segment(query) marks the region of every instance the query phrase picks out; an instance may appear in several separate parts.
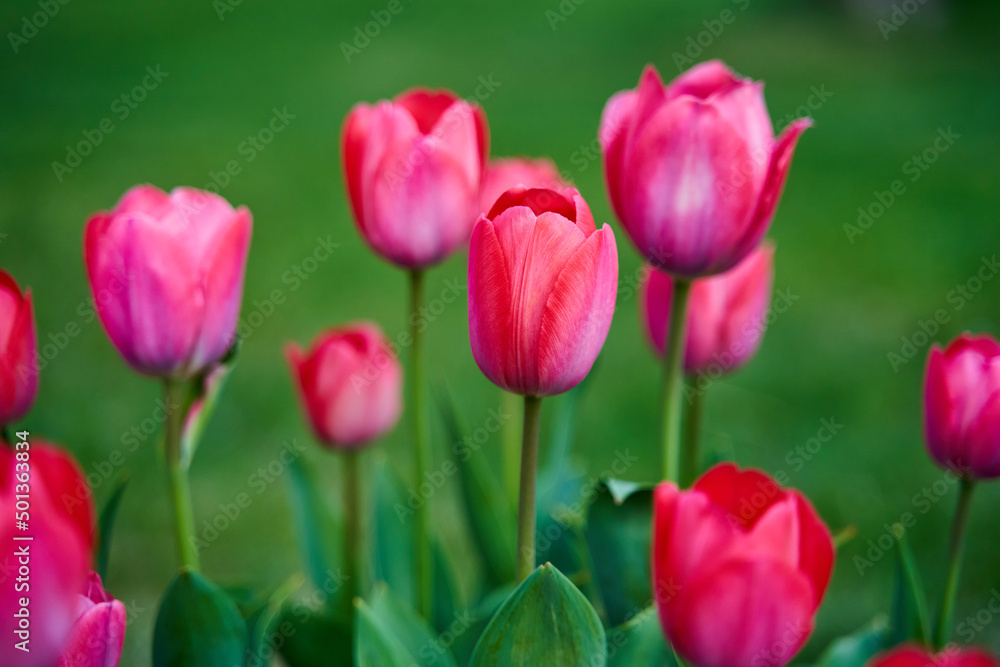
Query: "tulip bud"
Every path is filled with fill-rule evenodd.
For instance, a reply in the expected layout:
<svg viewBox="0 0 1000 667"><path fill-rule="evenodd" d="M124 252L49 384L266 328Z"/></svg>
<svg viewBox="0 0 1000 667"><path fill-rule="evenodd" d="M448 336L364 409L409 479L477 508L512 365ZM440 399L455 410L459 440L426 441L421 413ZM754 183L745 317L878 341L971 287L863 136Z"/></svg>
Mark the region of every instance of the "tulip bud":
<svg viewBox="0 0 1000 667"><path fill-rule="evenodd" d="M728 272L693 280L688 304L686 345L684 366L686 373L693 374L717 368L724 372L729 372L747 363L759 348L766 325L765 320L770 303L773 278L773 246L765 243ZM670 275L651 267L642 285L642 317L649 340L658 354L663 356L672 301L673 281Z"/></svg>
<svg viewBox="0 0 1000 667"><path fill-rule="evenodd" d="M119 663L124 641L126 626L126 610L123 604L107 595L102 586L100 577L96 573L90 572L84 594L78 596L79 615L73 627L71 639L60 657L56 667L116 667Z"/></svg>
<svg viewBox="0 0 1000 667"><path fill-rule="evenodd" d="M560 190L570 185L562 179L553 161L544 158L536 159L516 157L494 159L490 161L485 174L481 192L480 208L482 213L490 211L497 199L506 191L517 186L523 186L527 188Z"/></svg>
<svg viewBox="0 0 1000 667"><path fill-rule="evenodd" d="M1000 663L986 651L979 649L963 649L949 648L940 653L935 655L924 648L912 645L904 645L891 650L876 657L867 663L867 667L1000 667Z"/></svg>
<svg viewBox="0 0 1000 667"><path fill-rule="evenodd" d="M306 353L293 343L287 347L286 353L306 416L317 438L325 445L335 448L355 448L366 444L390 431L398 422L402 408L402 368L394 352L376 324L363 322L327 330L318 337Z"/></svg>
<svg viewBox="0 0 1000 667"><path fill-rule="evenodd" d="M129 364L139 372L158 377L191 377L223 357L233 343L242 296L245 268L251 233L251 214L244 206L236 210L219 195L188 188L177 188L168 194L148 184L131 188L111 212L99 212L88 221L85 237L85 258L94 304L111 341Z"/></svg>
<svg viewBox="0 0 1000 667"><path fill-rule="evenodd" d="M640 253L660 269L687 279L718 273L733 267L759 243L771 222L786 178L797 139L812 122L808 119L795 120L775 139L764 100L761 83L739 78L719 60L698 64L665 87L654 67L647 67L637 89L618 92L605 105L599 136L603 153L607 186L612 206Z"/></svg>
<svg viewBox="0 0 1000 667"><path fill-rule="evenodd" d="M472 235L468 276L470 337L473 354L481 370L495 385L514 393L533 396L548 396L568 391L586 377L603 345L611 323L617 291L618 259L614 235L608 224L597 230L589 208L576 190L570 187L560 191L517 187L500 196L488 215L481 216Z"/></svg>
<svg viewBox="0 0 1000 667"><path fill-rule="evenodd" d="M663 630L679 654L695 667L721 667L759 665L778 667L787 664L805 643L814 628L814 618L829 582L834 560L834 547L829 531L805 497L795 490L781 489L771 477L755 470L740 470L731 464L721 464L707 471L689 490L681 491L671 482L660 483L655 492L652 544L653 589Z"/></svg>
<svg viewBox="0 0 1000 667"><path fill-rule="evenodd" d="M991 478L1000 476L1000 343L988 335L976 336L967 333L960 336L943 349L938 344L932 347L927 362L924 391L924 418L926 442L930 454L940 466L958 471L973 478Z"/></svg>
<svg viewBox="0 0 1000 667"><path fill-rule="evenodd" d="M30 289L22 293L13 277L5 271L0 270L0 425L13 423L25 415L30 409L37 395L38 377L37 344L32 300Z"/></svg>
<svg viewBox="0 0 1000 667"><path fill-rule="evenodd" d="M452 92L415 89L402 94L393 101L383 101L373 105L357 104L347 116L342 133L343 168L349 197L359 232L376 253L394 264L409 269L422 268L442 261L461 245L467 242L478 213L481 180L488 153L488 132L485 116L480 107L460 99Z"/></svg>

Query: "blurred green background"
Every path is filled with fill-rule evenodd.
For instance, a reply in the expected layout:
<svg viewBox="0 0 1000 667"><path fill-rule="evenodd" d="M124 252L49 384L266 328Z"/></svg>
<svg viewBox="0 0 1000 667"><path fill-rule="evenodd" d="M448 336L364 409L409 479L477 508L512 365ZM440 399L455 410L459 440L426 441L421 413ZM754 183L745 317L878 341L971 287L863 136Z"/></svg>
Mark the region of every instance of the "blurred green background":
<svg viewBox="0 0 1000 667"><path fill-rule="evenodd" d="M348 61L341 46L389 3L266 3L259 0L109 2L69 1L25 42L0 46L0 264L34 292L41 346L48 345L38 402L25 424L33 434L66 445L94 477L100 502L113 488L102 473L112 449L127 451L126 434L154 414L161 387L130 372L87 312L88 290L80 252L84 222L136 183L205 186L234 159L241 169L220 192L253 211L255 225L242 312L248 318L275 289L287 298L251 334L193 466L192 481L198 526L242 491L254 501L201 555L205 572L219 581L274 585L300 567L290 520L286 480L279 476L258 494L247 479L276 458L284 440L304 442L336 494L336 460L312 445L294 398L281 348L286 341L307 342L325 326L359 318L375 319L393 339L404 330L404 275L369 253L352 226L339 163L339 126L352 103L388 97L416 84L447 88L471 97L484 78L496 86L482 101L490 122L493 155L550 155L619 236L622 283L615 320L582 408L573 452L596 475L625 447L640 456L633 478L657 468L659 370L640 332L633 288L640 262L609 210L595 137L603 103L613 92L635 85L644 64L652 62L668 80L678 72L674 54L723 59L743 75L765 80L768 106L777 125L808 110L817 123L802 139L771 234L777 245L775 286L798 298L770 327L758 357L746 370L713 384L707 400L705 444L772 473L781 470L811 498L834 531L855 524L858 537L841 549L833 582L806 657L889 607L892 553L859 575L853 562L905 511L917 514L912 536L935 606L943 584L945 537L956 495L954 484L927 505L914 497L945 477L924 455L921 430L921 377L928 344L916 332L942 308L948 320L930 339L943 342L965 330L1000 333L1000 278L965 298L957 293L1000 248L998 11L993 3L914 2L915 14L886 33L894 10L890 2L698 1L402 2L403 10ZM156 436L124 456L133 480L122 505L107 586L131 610L124 665L146 665L156 606L176 564ZM437 316L427 332L433 383L451 382L470 425L481 425L500 398L471 359L463 297ZM971 539L957 619L980 611L998 586L997 485L983 485L974 502ZM52 166L107 117L115 127L78 166L57 176ZM846 228L899 178L906 189L863 233L849 240ZM449 482L433 500L442 533L458 533L457 485ZM240 144L266 126L277 108L295 116L254 158ZM818 432L824 418L844 427L801 467L789 457ZM2 31L21 34L37 3L18 0L0 6ZM948 127L960 137L924 171L906 165ZM466 275L463 253L429 273L431 297ZM119 98L141 84L148 66L168 74L126 116ZM319 238L340 246L304 280L290 273L316 250ZM401 426L378 449L403 466L409 458L407 431ZM1000 621L985 626L973 640L1000 649ZM902 353L904 337L916 343L913 358L892 368L888 353ZM460 540L449 543L456 562L466 558ZM448 446L435 421L439 457ZM60 336L75 322L78 336ZM714 22L731 10L731 24Z"/></svg>

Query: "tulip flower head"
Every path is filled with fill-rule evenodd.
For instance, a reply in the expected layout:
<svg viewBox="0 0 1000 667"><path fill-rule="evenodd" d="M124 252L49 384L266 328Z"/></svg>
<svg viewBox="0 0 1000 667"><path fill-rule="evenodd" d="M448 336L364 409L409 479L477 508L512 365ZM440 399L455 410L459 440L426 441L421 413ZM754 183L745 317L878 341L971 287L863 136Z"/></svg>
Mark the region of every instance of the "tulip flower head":
<svg viewBox="0 0 1000 667"><path fill-rule="evenodd" d="M987 652L980 649L947 649L936 656L924 648L912 645L904 645L882 654L867 663L867 667L1000 667L1000 662Z"/></svg>
<svg viewBox="0 0 1000 667"><path fill-rule="evenodd" d="M13 423L25 415L30 409L36 397L38 384L37 341L32 300L30 290L22 292L13 277L5 271L0 270L0 425Z"/></svg>
<svg viewBox="0 0 1000 667"><path fill-rule="evenodd" d="M553 162L545 158L535 159L517 157L513 158L499 158L490 160L485 174L481 192L480 208L482 213L489 212L498 198L509 189L519 186L536 189L541 188L555 190L561 190L569 185L562 178Z"/></svg>
<svg viewBox="0 0 1000 667"><path fill-rule="evenodd" d="M79 616L74 624L71 638L59 659L56 667L115 667L119 663L124 641L126 626L126 610L123 604L109 596L104 590L100 577L92 571L88 578L84 593L78 596Z"/></svg>

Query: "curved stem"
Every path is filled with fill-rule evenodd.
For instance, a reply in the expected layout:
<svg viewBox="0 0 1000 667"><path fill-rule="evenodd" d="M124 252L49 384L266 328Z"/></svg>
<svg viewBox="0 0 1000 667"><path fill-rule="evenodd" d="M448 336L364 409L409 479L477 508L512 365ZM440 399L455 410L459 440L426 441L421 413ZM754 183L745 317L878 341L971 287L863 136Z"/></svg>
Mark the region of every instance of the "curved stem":
<svg viewBox="0 0 1000 667"><path fill-rule="evenodd" d="M415 269L410 272L410 297L408 318L411 336L410 400L411 404L414 447L414 488L419 489L430 466L430 455L428 429L425 405L422 330L427 324L419 314L423 298L423 270ZM429 499L425 499L416 512L414 564L415 569L416 603L417 612L426 619L431 618L433 587L429 534Z"/></svg>
<svg viewBox="0 0 1000 667"><path fill-rule="evenodd" d="M524 396L524 419L521 460L518 517L517 546L517 581L521 582L531 574L535 567L535 541L536 515L535 500L538 459L541 398L534 396Z"/></svg>
<svg viewBox="0 0 1000 667"><path fill-rule="evenodd" d="M360 460L361 450L344 450L343 455L343 468L344 550L346 583L349 595L345 596L348 618L352 618L353 601L355 597L364 595L364 538L363 534L364 524L362 519L363 501L361 486Z"/></svg>
<svg viewBox="0 0 1000 667"><path fill-rule="evenodd" d="M685 419L683 466L680 481L682 486L687 487L694 482L700 472L700 453L699 449L704 400L703 396L704 392L692 386L690 397L687 403L687 409Z"/></svg>
<svg viewBox="0 0 1000 667"><path fill-rule="evenodd" d="M941 651L950 639L953 622L954 607L957 594L961 570L961 563L964 551L966 530L971 499L975 484L970 478L962 477L957 508L952 527L949 545L949 566L944 595L942 600L935 633L934 646Z"/></svg>
<svg viewBox="0 0 1000 667"><path fill-rule="evenodd" d="M683 367L685 344L687 303L691 284L689 280L675 278L669 326L664 357L663 394L663 477L668 481L678 483L680 471L680 400L683 388Z"/></svg>
<svg viewBox="0 0 1000 667"><path fill-rule="evenodd" d="M174 409L167 412L164 435L165 456L168 473L168 485L172 503L178 552L182 566L191 571L199 571L199 558L195 538L193 513L187 467L181 460L181 440L184 421L187 413L187 409ZM181 380L166 379L164 387L164 401L167 406L182 406L187 407L185 382Z"/></svg>

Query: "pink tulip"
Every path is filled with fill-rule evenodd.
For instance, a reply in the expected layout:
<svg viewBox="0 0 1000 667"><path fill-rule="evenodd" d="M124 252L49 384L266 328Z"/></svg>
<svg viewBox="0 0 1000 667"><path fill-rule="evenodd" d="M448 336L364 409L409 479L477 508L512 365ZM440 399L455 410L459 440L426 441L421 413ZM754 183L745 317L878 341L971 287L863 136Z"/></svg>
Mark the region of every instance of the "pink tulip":
<svg viewBox="0 0 1000 667"><path fill-rule="evenodd" d="M908 645L896 648L877 657L868 663L868 667L1000 667L1000 663L992 656L983 650L973 649L960 650L956 649L946 650L940 654L934 655L922 647Z"/></svg>
<svg viewBox="0 0 1000 667"><path fill-rule="evenodd" d="M692 285L687 314L687 334L684 366L686 372L692 374L717 368L727 373L745 364L758 351L764 332L766 315L770 304L773 276L773 245L764 244L750 254L735 267L724 273L695 280ZM642 285L642 318L650 341L658 354L663 355L673 290L673 279L664 272L651 268Z"/></svg>
<svg viewBox="0 0 1000 667"><path fill-rule="evenodd" d="M660 483L655 492L652 546L653 585L663 630L680 655L696 667L779 667L788 663L805 643L814 628L814 617L829 583L834 560L834 547L829 531L806 498L796 491L783 489L767 475L755 470L740 470L731 464L721 464L707 471L690 490L681 491L671 482Z"/></svg>
<svg viewBox="0 0 1000 667"><path fill-rule="evenodd" d="M73 628L71 639L60 657L56 667L116 667L119 663L124 641L126 626L126 609L121 602L110 597L103 589L100 577L92 571L88 578L84 594L78 596L79 615Z"/></svg>
<svg viewBox="0 0 1000 667"><path fill-rule="evenodd" d="M361 322L327 330L318 337L306 353L293 343L287 347L286 352L306 415L318 439L328 446L336 448L354 448L362 446L392 430L398 421L402 410L402 368L395 354L378 326L372 323Z"/></svg>
<svg viewBox="0 0 1000 667"><path fill-rule="evenodd" d="M139 372L162 377L190 377L224 356L234 341L252 225L250 212L244 207L234 210L223 197L191 188L177 188L168 194L148 184L131 188L111 212L99 212L88 221L85 237L85 259L96 309L111 340L128 363Z"/></svg>
<svg viewBox="0 0 1000 667"><path fill-rule="evenodd" d="M64 451L40 441L29 439L28 447L19 446L18 440L0 448L0 509L7 520L0 522L0 566L6 574L0 590L0 634L4 639L0 646L0 664L28 667L52 667L69 639L78 613L78 593L83 590L91 563L94 511L89 494L85 503L77 501L78 488L85 484L82 473L74 460ZM16 524L19 501L26 491L28 496L27 529L22 529ZM26 638L18 634L25 622L29 633L26 653L16 646ZM26 621L19 616L23 599L27 600L28 617ZM28 452L27 461L17 459L17 455ZM16 537L32 537L30 541L15 540Z"/></svg>
<svg viewBox="0 0 1000 667"><path fill-rule="evenodd" d="M481 192L480 208L482 213L487 213L499 197L508 190L517 186L523 186L527 188L541 188L559 190L569 186L562 178L553 162L545 158L535 159L517 157L492 159L487 168Z"/></svg>
<svg viewBox="0 0 1000 667"><path fill-rule="evenodd" d="M374 105L358 104L348 114L342 133L343 169L356 224L365 241L382 257L404 268L421 268L440 262L467 241L479 211L479 194L483 172L488 153L488 131L485 116L480 107L459 99L453 92L413 89L402 94L393 101L382 101Z"/></svg>
<svg viewBox="0 0 1000 667"><path fill-rule="evenodd" d="M470 334L473 355L482 372L496 385L514 393L533 396L561 394L575 386L587 375L603 345L611 323L617 291L618 261L614 235L608 224L597 230L588 205L573 187L558 191L517 187L501 196L487 215L481 216L472 235L468 278Z"/></svg>
<svg viewBox="0 0 1000 667"><path fill-rule="evenodd" d="M23 417L30 409L36 397L38 382L37 343L32 300L30 289L22 293L16 282L10 274L0 268L0 425L10 424Z"/></svg>
<svg viewBox="0 0 1000 667"><path fill-rule="evenodd" d="M974 478L991 478L1000 476L1000 343L988 335L976 336L966 333L954 340L944 349L937 345L932 346L927 363L924 391L924 417L926 442L930 454L941 466L954 469Z"/></svg>
<svg viewBox="0 0 1000 667"><path fill-rule="evenodd" d="M664 87L654 67L647 67L637 89L619 92L608 101L603 113L599 137L603 151L607 185L614 210L640 252L659 269L688 278L718 273L733 267L759 243L770 224L784 184L797 139L812 122L808 119L795 120L775 139L764 100L761 83L739 78L719 60L697 65Z"/></svg>

